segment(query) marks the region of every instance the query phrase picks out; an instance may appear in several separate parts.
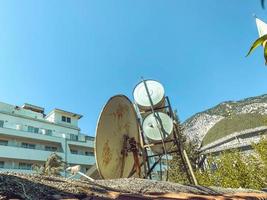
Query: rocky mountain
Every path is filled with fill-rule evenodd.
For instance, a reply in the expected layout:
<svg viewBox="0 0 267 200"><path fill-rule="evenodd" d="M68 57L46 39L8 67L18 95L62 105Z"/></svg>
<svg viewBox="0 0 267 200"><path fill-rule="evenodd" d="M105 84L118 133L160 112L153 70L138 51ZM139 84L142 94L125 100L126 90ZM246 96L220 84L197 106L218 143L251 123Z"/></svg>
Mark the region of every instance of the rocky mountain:
<svg viewBox="0 0 267 200"><path fill-rule="evenodd" d="M209 130L222 120L229 117L244 114L250 114L267 115L267 94L262 95L254 97L247 98L239 101L228 101L221 103L214 107L194 115L188 119L183 123L184 133L189 139L195 141L200 146L203 139Z"/></svg>

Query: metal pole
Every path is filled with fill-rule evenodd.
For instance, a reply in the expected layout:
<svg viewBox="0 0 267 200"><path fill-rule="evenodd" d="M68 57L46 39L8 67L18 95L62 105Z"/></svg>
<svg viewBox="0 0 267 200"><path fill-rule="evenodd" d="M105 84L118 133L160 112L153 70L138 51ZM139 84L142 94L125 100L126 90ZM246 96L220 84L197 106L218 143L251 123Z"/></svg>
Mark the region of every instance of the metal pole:
<svg viewBox="0 0 267 200"><path fill-rule="evenodd" d="M187 151L183 150L183 153L186 161L189 168L189 170L191 174L194 184L194 185L198 185L198 183L193 171L192 167L186 152Z"/></svg>
<svg viewBox="0 0 267 200"><path fill-rule="evenodd" d="M160 162L160 180L162 181L163 180L162 175L162 159Z"/></svg>
<svg viewBox="0 0 267 200"><path fill-rule="evenodd" d="M160 162L163 155L164 154L160 155L159 156L159 157L157 161L156 160L150 169L149 168L148 175L150 175L153 170L158 163Z"/></svg>
<svg viewBox="0 0 267 200"><path fill-rule="evenodd" d="M143 79L143 77L141 78L145 87L146 92L150 103L151 110L153 114L155 120L157 124L157 126L161 135L161 139L163 147L164 153L166 156L166 163L167 173L166 180L168 180L168 168L169 170L168 161L167 152L166 147L164 141L165 138L163 134L164 134L162 130L164 130L161 120L160 123L157 119L153 106L153 102L150 95L147 84L146 85L146 80Z"/></svg>
<svg viewBox="0 0 267 200"><path fill-rule="evenodd" d="M190 175L190 172L188 170L187 164L184 157L182 152L183 150L183 146L181 142L181 138L178 138L178 130L176 126L176 124L174 125L175 131L173 132L174 138L174 143L175 143L177 148L177 152L178 156L180 156L182 163L182 164L184 167L188 180L191 184L193 184L192 179Z"/></svg>
<svg viewBox="0 0 267 200"><path fill-rule="evenodd" d="M67 139L65 136L65 164L66 166L64 167L67 167ZM67 175L66 172L65 170L65 172L65 179Z"/></svg>
<svg viewBox="0 0 267 200"><path fill-rule="evenodd" d="M174 129L175 129L173 133L174 137L174 143L176 144L177 150L178 151L177 154L179 154L180 157L183 165L185 169L186 174L189 182L192 184L194 183L194 179L192 182L193 177L191 175L190 170L190 168L188 172L188 168L189 168L187 161L186 163L186 158L184 158L183 151L183 145L180 137L178 128L176 123L174 123ZM168 97L166 97L167 102L169 107L172 118L176 121L173 111L171 106L170 101Z"/></svg>
<svg viewBox="0 0 267 200"><path fill-rule="evenodd" d="M145 148L144 147L145 143L145 139L143 130L140 119L138 121L140 127L141 133L141 137L142 141L141 139L142 153L143 158L144 170L144 177L146 180L147 176L147 170L149 170L150 166L147 149ZM152 179L151 174L150 177L149 175L150 179Z"/></svg>
<svg viewBox="0 0 267 200"><path fill-rule="evenodd" d="M81 172L79 172L77 173L91 181L96 181L94 179Z"/></svg>
<svg viewBox="0 0 267 200"><path fill-rule="evenodd" d="M65 145L64 150L64 156L65 166L64 169L65 167L64 172L64 176L66 179L67 173L66 174L67 162L67 141L66 134L62 134L62 136L64 139L64 147Z"/></svg>

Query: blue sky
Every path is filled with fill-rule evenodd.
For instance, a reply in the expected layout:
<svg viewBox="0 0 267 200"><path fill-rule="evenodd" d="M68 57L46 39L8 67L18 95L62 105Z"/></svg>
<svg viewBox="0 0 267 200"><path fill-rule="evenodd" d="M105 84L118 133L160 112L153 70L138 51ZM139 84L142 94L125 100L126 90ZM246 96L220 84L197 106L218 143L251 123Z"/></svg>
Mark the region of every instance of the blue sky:
<svg viewBox="0 0 267 200"><path fill-rule="evenodd" d="M267 22L267 11L261 8L260 1L242 0L230 1L226 0L98 0L56 1L52 0L36 1L9 1L0 1L0 66L1 74L0 78L1 92L0 101L21 106L25 102L45 107L47 112L56 107L85 115L80 122L80 126L83 132L94 135L97 118L102 107L109 98L116 94L124 94L132 98L132 90L142 77L158 80L164 84L166 93L170 98L174 108L178 109L180 119L183 121L192 115L226 100L238 100L246 97L264 94L267 88L267 69L264 65L263 53L262 49L258 49L250 57L244 58L251 44L258 36L253 13Z"/></svg>

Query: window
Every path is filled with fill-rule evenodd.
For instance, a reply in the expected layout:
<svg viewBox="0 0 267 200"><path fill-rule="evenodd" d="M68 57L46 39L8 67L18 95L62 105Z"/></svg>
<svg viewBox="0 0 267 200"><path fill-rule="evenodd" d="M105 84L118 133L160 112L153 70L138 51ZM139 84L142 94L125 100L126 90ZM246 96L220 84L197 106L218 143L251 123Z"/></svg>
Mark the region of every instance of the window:
<svg viewBox="0 0 267 200"><path fill-rule="evenodd" d="M67 123L71 123L71 118L69 117L67 117Z"/></svg>
<svg viewBox="0 0 267 200"><path fill-rule="evenodd" d="M45 134L51 136L52 134L52 130L48 129L46 129L45 132Z"/></svg>
<svg viewBox="0 0 267 200"><path fill-rule="evenodd" d="M86 151L85 154L87 156L94 156L94 154L95 153L91 152Z"/></svg>
<svg viewBox="0 0 267 200"><path fill-rule="evenodd" d="M4 168L4 161L0 161L0 168Z"/></svg>
<svg viewBox="0 0 267 200"><path fill-rule="evenodd" d="M30 170L32 169L32 164L28 163L19 163L19 169Z"/></svg>
<svg viewBox="0 0 267 200"><path fill-rule="evenodd" d="M45 146L45 150L48 151L53 151L53 152L57 151L57 147L51 146Z"/></svg>
<svg viewBox="0 0 267 200"><path fill-rule="evenodd" d="M30 126L28 126L28 132L34 132L34 127Z"/></svg>
<svg viewBox="0 0 267 200"><path fill-rule="evenodd" d="M2 127L3 129L4 121L2 120L0 120L0 127Z"/></svg>
<svg viewBox="0 0 267 200"><path fill-rule="evenodd" d="M25 143L21 143L21 147L25 148L34 149L35 149L35 146L37 145L33 144Z"/></svg>
<svg viewBox="0 0 267 200"><path fill-rule="evenodd" d="M29 144L29 148L31 149L35 149L35 144Z"/></svg>
<svg viewBox="0 0 267 200"><path fill-rule="evenodd" d="M71 123L71 118L70 117L62 116L62 121L64 122Z"/></svg>
<svg viewBox="0 0 267 200"><path fill-rule="evenodd" d="M94 137L90 136L85 136L85 140L87 140L94 141Z"/></svg>
<svg viewBox="0 0 267 200"><path fill-rule="evenodd" d="M70 134L70 140L77 141L78 141L78 135Z"/></svg>
<svg viewBox="0 0 267 200"><path fill-rule="evenodd" d="M76 150L70 149L72 150L70 150L72 154L78 154L78 151Z"/></svg>
<svg viewBox="0 0 267 200"><path fill-rule="evenodd" d="M8 141L6 140L0 140L0 145L7 146L8 145Z"/></svg>
<svg viewBox="0 0 267 200"><path fill-rule="evenodd" d="M39 133L39 128L34 127L32 126L28 126L28 132L37 133Z"/></svg>

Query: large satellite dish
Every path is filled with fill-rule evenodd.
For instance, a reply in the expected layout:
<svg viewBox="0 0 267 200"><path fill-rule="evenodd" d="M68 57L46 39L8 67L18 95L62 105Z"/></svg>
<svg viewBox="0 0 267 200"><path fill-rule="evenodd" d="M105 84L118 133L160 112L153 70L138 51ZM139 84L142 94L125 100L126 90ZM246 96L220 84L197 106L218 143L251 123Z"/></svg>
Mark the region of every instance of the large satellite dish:
<svg viewBox="0 0 267 200"><path fill-rule="evenodd" d="M139 128L136 113L132 103L126 96L122 95L116 95L109 99L102 111L99 118L96 130L95 145L95 151L96 163L99 173L103 179L107 179L124 178L129 177L135 165L136 158L133 153L127 151L127 144L129 147L128 139L137 143L140 143L139 136Z"/></svg>

